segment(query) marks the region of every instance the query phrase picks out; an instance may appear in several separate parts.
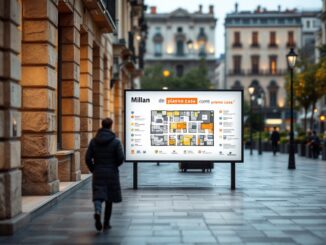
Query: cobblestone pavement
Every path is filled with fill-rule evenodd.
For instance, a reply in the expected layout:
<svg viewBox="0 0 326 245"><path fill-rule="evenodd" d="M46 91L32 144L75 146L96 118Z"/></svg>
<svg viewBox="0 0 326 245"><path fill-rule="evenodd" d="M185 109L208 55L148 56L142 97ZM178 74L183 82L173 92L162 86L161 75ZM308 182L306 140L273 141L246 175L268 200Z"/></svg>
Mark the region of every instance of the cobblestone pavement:
<svg viewBox="0 0 326 245"><path fill-rule="evenodd" d="M177 163L162 163L159 167L154 163L140 163L139 172L140 188L136 191L132 190L132 165L126 163L121 169L124 202L114 205L111 230L105 233L96 233L94 226L90 184L77 191L44 214L36 218L25 228L12 237L0 237L0 244L137 244L305 244L326 244L326 162L297 157L297 170L287 170L287 155L279 155L275 157L268 153L264 153L261 157L256 155L251 156L245 151L245 164L237 164L237 188L234 192L230 190L230 164L216 164L212 173L191 172L185 173L179 173Z"/></svg>

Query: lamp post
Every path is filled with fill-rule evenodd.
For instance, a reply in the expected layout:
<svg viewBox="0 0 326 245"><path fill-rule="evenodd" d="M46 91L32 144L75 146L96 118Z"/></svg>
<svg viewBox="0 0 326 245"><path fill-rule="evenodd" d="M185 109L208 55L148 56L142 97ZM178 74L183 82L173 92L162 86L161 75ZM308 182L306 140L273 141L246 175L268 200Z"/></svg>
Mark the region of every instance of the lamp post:
<svg viewBox="0 0 326 245"><path fill-rule="evenodd" d="M254 154L253 153L253 136L252 132L253 128L252 130L253 125L252 114L252 105L253 107L252 101L254 100L254 96L253 96L255 89L253 86L250 86L248 90L250 95L250 155Z"/></svg>
<svg viewBox="0 0 326 245"><path fill-rule="evenodd" d="M295 162L295 158L294 139L294 134L293 123L294 119L293 112L294 101L293 90L293 70L295 66L297 55L294 51L294 50L292 47L287 55L287 58L288 66L290 70L291 79L290 98L290 143L288 165L288 169L295 169L296 167Z"/></svg>
<svg viewBox="0 0 326 245"><path fill-rule="evenodd" d="M258 146L258 154L261 155L262 155L262 146L261 131L262 131L260 127L259 129L259 133ZM260 96L257 100L258 106L259 104L260 114L260 123L262 122L261 118L263 113L262 106L263 108L263 98L261 97ZM260 124L259 126L261 126Z"/></svg>

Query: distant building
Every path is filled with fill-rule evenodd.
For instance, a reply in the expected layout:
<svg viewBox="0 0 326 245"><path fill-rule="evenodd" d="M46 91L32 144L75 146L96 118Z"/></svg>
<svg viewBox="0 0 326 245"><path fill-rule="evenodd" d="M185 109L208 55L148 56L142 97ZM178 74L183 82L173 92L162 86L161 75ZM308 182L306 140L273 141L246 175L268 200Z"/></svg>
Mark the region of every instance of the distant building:
<svg viewBox="0 0 326 245"><path fill-rule="evenodd" d="M216 64L215 51L215 29L217 20L214 16L214 11L213 6L209 6L208 12L203 12L201 4L198 11L191 13L184 9L179 8L170 13L157 13L156 7L151 7L150 13L146 15L146 19L148 26L148 36L146 44L145 66L162 65L164 69L168 69L173 72L176 76L182 76L191 69L198 66L201 59L205 59L208 67L210 80L213 81L214 77L214 72Z"/></svg>
<svg viewBox="0 0 326 245"><path fill-rule="evenodd" d="M223 53L217 60L217 66L215 70L215 79L213 84L213 88L218 89L222 89L224 88L225 74L225 57Z"/></svg>
<svg viewBox="0 0 326 245"><path fill-rule="evenodd" d="M226 52L225 63L225 71L226 77L225 84L225 88L232 89L244 89L245 97L249 102L249 95L248 88L251 86L255 87L254 98L262 97L264 102L265 119L265 123L268 128L275 126L279 127L284 130L287 126L289 114L286 104L285 78L288 73L286 55L292 47L297 51L304 46L314 55L314 32L318 27L319 23L316 17L318 12L299 12L296 10L286 10L282 11L280 7L275 11L270 11L259 6L253 11L238 11L238 6L236 3L234 12L227 15L225 21L226 38L225 41ZM254 106L258 104L255 99Z"/></svg>

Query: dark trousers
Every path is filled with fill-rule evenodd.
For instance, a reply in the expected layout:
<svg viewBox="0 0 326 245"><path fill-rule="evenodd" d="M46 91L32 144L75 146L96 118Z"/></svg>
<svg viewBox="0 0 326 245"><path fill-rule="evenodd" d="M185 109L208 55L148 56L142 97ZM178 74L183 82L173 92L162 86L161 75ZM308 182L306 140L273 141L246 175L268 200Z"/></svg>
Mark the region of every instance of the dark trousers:
<svg viewBox="0 0 326 245"><path fill-rule="evenodd" d="M105 207L104 220L104 224L109 224L112 212L112 202L105 202ZM102 204L103 200L95 200L94 203L95 213L97 213L101 214L102 210Z"/></svg>
<svg viewBox="0 0 326 245"><path fill-rule="evenodd" d="M276 142L272 142L272 150L274 155L276 155L277 150L278 146L278 143Z"/></svg>

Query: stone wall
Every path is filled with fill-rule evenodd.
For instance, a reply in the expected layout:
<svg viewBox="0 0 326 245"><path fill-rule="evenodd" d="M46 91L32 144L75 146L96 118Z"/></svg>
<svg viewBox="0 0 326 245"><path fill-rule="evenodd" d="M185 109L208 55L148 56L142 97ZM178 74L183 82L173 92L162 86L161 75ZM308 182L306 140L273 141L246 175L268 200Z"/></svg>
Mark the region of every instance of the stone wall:
<svg viewBox="0 0 326 245"><path fill-rule="evenodd" d="M56 110L57 102L56 98L57 80L57 36L58 20L57 1L50 1L40 0L32 1L24 0L22 3L22 22L23 26L22 47L22 154L23 176L23 194L48 195L59 191L59 183L57 169L58 164L55 155L57 150L56 129Z"/></svg>
<svg viewBox="0 0 326 245"><path fill-rule="evenodd" d="M131 78L127 70L120 71L120 80L111 88L111 81L113 61L113 36L102 32L103 28L99 27L82 0L1 0L0 5L0 220L9 219L22 212L22 195L50 195L59 191L59 181L79 181L81 173L89 173L85 163L85 153L91 139L100 126L101 120L106 116L114 119L114 130L119 138L123 139L123 90L130 87ZM131 14L124 13L125 23ZM94 0L93 5L98 3Z"/></svg>
<svg viewBox="0 0 326 245"><path fill-rule="evenodd" d="M20 110L21 106L21 87L20 83L21 77L20 63L21 43L21 20L20 9L21 11L20 1L15 0L9 1L0 1L0 220L13 217L21 212L21 156L21 114Z"/></svg>

